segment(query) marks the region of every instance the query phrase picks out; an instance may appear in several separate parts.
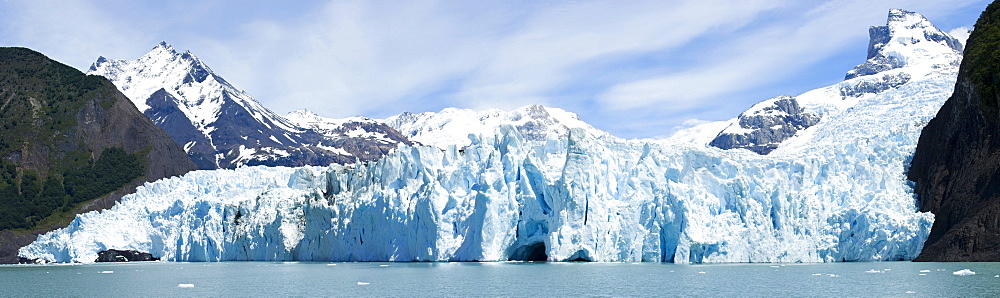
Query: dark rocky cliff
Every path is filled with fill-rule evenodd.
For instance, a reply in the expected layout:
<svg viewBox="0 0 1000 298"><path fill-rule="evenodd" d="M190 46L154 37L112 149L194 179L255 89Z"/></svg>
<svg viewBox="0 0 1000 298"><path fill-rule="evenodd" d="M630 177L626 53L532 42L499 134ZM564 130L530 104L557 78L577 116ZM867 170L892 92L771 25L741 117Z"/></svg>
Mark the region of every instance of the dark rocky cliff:
<svg viewBox="0 0 1000 298"><path fill-rule="evenodd" d="M920 255L915 261L1000 261L1000 109L1000 14L1000 3L994 2L981 15L967 43L955 90L953 94L923 130L908 175L914 183L920 210L935 213L935 223Z"/></svg>
<svg viewBox="0 0 1000 298"><path fill-rule="evenodd" d="M98 76L88 76L73 68L52 60L37 52L22 48L0 48L0 161L3 165L0 175L0 200L4 205L0 213L0 264L17 262L17 249L33 241L37 235L67 225L75 214L112 207L122 196L134 191L135 187L145 182L182 174L196 168L180 146L139 111L110 81Z"/></svg>

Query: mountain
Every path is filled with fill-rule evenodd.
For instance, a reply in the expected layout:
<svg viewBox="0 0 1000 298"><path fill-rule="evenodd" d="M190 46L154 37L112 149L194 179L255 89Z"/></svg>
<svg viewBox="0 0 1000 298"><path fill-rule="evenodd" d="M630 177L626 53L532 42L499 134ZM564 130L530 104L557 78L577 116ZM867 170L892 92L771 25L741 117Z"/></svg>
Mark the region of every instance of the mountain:
<svg viewBox="0 0 1000 298"><path fill-rule="evenodd" d="M967 261L1000 261L1000 174L1000 78L1000 3L994 2L981 15L969 39L953 94L922 131L909 172L909 179L915 182L915 190L921 210L936 213L936 219L923 251L916 260L942 262Z"/></svg>
<svg viewBox="0 0 1000 298"><path fill-rule="evenodd" d="M143 251L168 261L270 260L363 261L494 261L517 260L588 261L640 261L690 263L747 262L812 262L910 260L919 254L934 222L934 214L918 211L906 172L921 130L947 99L954 85L961 54L938 42L887 44L884 48L922 47L905 65L813 90L792 98L778 97L745 114L783 121L807 113L819 119L797 129L765 156L749 150L726 150L706 145L725 128L711 123L684 137L697 143L624 140L593 128L569 112L533 105L509 112L447 109L437 113L404 114L385 120L418 145L401 146L377 161L324 167L278 168L254 167L197 172L148 184L109 211L79 215L73 226L43 235L19 252L24 257L60 262L90 262L104 249ZM862 87L886 82L886 78L908 77L905 83L881 90ZM739 125L739 118L730 120L728 125Z"/></svg>
<svg viewBox="0 0 1000 298"><path fill-rule="evenodd" d="M167 134L139 112L133 104L109 81L98 76L88 76L71 67L52 60L37 52L23 48L0 48L0 163L0 264L17 262L17 249L30 243L38 235L67 225L75 214L109 208L124 195L132 192L140 184L186 173L196 167L181 149Z"/></svg>
<svg viewBox="0 0 1000 298"><path fill-rule="evenodd" d="M337 119L321 117L310 111L304 109L291 112L286 116L288 120L313 133L310 139L315 143L315 147L342 155L357 158L353 160L338 160L338 164L350 163L357 160L366 161L377 160L400 145L411 145L412 143L404 136L384 122L364 117L352 117L341 119ZM321 137L316 137L317 133Z"/></svg>
<svg viewBox="0 0 1000 298"><path fill-rule="evenodd" d="M894 8L889 13L886 26L873 26L869 29L870 39L866 61L848 72L843 82L835 89L839 96L825 92L812 91L797 97L781 96L766 100L753 106L735 119L710 142L711 146L726 149L742 148L764 155L776 149L786 140L803 130L818 123L822 117L838 113L857 104L860 99L894 89L937 69L951 69L959 63L963 47L961 42L940 30L919 14Z"/></svg>
<svg viewBox="0 0 1000 298"><path fill-rule="evenodd" d="M584 129L593 134L610 135L593 127L582 121L578 115L558 108L546 107L538 105L529 105L510 111L504 111L497 109L491 109L480 111L465 109L447 108L439 112L427 112L416 114L407 112L382 120L411 140L423 144L445 148L452 145L460 147L468 146L472 141L469 136L493 131L503 125L509 125L515 127L528 141L544 141L550 136L566 136L571 128L579 128Z"/></svg>
<svg viewBox="0 0 1000 298"><path fill-rule="evenodd" d="M371 128L373 133L388 132L390 143L362 136L358 137L336 133L337 129L316 130L302 126L267 109L245 92L236 88L210 69L206 64L190 52L179 53L164 41L136 60L111 60L101 57L90 67L88 74L100 75L109 79L131 98L137 107L157 125L167 131L174 140L180 144L201 169L231 168L245 165L296 166L354 162L358 160L370 160L380 157L400 143L409 143L390 128L378 123L343 123L352 127ZM338 130L349 131L354 128L345 127ZM328 135L322 132L335 132Z"/></svg>

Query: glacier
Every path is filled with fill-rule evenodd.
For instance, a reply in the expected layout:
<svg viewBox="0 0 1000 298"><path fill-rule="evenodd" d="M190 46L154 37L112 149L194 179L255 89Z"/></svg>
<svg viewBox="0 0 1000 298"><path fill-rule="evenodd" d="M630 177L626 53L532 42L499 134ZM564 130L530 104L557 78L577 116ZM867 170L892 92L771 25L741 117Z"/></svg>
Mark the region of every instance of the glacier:
<svg viewBox="0 0 1000 298"><path fill-rule="evenodd" d="M531 106L516 111L533 113L529 126L523 118L492 111L482 113L453 109L442 112L465 115L453 128L444 129L448 120L432 113L390 119L425 145L401 146L379 160L324 167L255 167L191 172L183 176L146 183L111 209L81 214L67 227L44 234L19 252L22 257L53 262L94 262L99 251L111 249L144 251L168 261L294 260L303 261L568 261L710 263L733 262L818 262L908 260L918 255L934 221L933 214L917 211L912 185L904 176L921 130L951 94L961 55L947 44L892 30L931 30L925 27L893 23L892 13L905 15L900 21L924 22L907 11L890 11L890 38L880 37L881 50L907 61L874 74L854 76L840 83L794 96L803 110L820 118L818 123L798 131L765 156L745 149L722 150L706 143L738 119L691 128L682 138L652 141L625 140L576 122L577 117L559 109ZM869 92L843 93L904 74L909 80ZM478 132L461 129L476 121Z"/></svg>

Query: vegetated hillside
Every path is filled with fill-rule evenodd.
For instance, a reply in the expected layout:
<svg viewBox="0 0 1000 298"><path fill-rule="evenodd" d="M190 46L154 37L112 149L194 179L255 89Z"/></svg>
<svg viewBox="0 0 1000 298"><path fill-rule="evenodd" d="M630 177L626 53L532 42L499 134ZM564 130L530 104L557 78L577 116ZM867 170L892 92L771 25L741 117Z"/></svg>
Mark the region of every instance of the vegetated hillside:
<svg viewBox="0 0 1000 298"><path fill-rule="evenodd" d="M1000 25L1000 4L993 2L981 15L967 43L964 60L961 66L954 93L923 130L908 174L909 179L916 182L915 190L922 210L933 212L936 217L932 230L917 261L1000 261L1000 110Z"/></svg>
<svg viewBox="0 0 1000 298"><path fill-rule="evenodd" d="M136 186L145 182L182 174L196 168L180 146L147 118L108 80L99 76L88 76L73 68L52 60L37 52L23 48L0 48L0 264L17 262L16 252L18 248L31 242L37 235L67 225L75 214L111 207L123 195L133 192Z"/></svg>

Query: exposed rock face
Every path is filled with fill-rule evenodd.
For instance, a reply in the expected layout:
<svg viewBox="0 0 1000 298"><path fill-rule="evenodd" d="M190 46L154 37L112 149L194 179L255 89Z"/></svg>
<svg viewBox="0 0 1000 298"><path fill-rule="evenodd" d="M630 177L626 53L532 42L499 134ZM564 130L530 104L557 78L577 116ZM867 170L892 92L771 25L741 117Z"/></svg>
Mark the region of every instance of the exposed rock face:
<svg viewBox="0 0 1000 298"><path fill-rule="evenodd" d="M709 145L723 149L744 148L760 154L765 155L776 149L781 142L793 136L799 131L819 123L820 117L806 112L801 108L795 98L790 96L780 96L759 103L741 114L738 118L738 126L732 126L722 131Z"/></svg>
<svg viewBox="0 0 1000 298"><path fill-rule="evenodd" d="M979 19L968 41L954 93L923 130L908 175L910 180L916 182L915 189L921 210L933 212L936 217L932 230L917 261L1000 261L1000 112L998 108L1000 104L1000 74L1000 4L994 2L988 6Z"/></svg>
<svg viewBox="0 0 1000 298"><path fill-rule="evenodd" d="M98 257L94 262L123 262L146 261L157 261L161 259L154 257L149 253L132 250L122 250L110 249L104 251L98 252Z"/></svg>
<svg viewBox="0 0 1000 298"><path fill-rule="evenodd" d="M142 165L142 176L109 193L104 193L98 198L88 198L78 205L59 204L54 207L77 214L112 207L123 195L134 192L136 186L162 178L179 175L196 168L181 148L161 129L156 126L146 117L108 80L95 76L88 76L75 69L52 60L37 52L22 48L0 48L0 116L6 125L0 127L0 158L16 167L18 173L36 173L41 180L52 178L53 186L46 184L45 189L61 189L65 173L88 165L89 160L95 160L108 148L122 148L127 154L137 154ZM17 249L34 241L37 235L66 226L71 217L46 219L26 219L34 225L26 229L0 231L0 263L14 263L18 261ZM53 210L48 208L42 215L52 214ZM21 188L20 195L26 196L25 189Z"/></svg>

